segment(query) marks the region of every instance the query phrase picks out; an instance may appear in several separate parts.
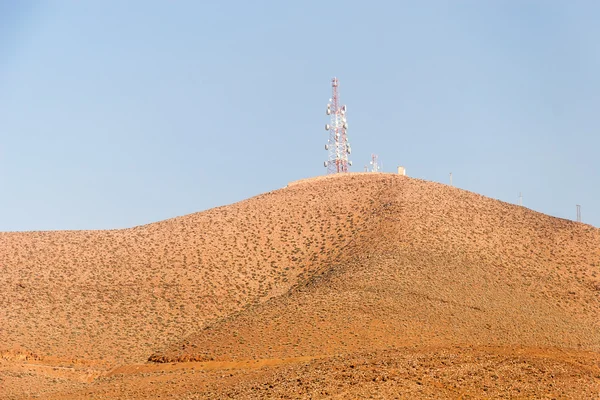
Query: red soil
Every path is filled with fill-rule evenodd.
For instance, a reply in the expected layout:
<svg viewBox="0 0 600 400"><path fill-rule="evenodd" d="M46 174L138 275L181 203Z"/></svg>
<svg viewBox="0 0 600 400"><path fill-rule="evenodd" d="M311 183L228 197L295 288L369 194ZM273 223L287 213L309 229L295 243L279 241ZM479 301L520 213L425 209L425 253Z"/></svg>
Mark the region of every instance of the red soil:
<svg viewBox="0 0 600 400"><path fill-rule="evenodd" d="M0 395L5 397L52 396L60 398L100 396L145 397L159 392L185 398L226 397L383 397L535 397L552 396L582 398L600 394L600 229L559 219L448 186L389 174L352 174L302 182L232 205L127 230L101 231L0 233L0 341L8 351L0 354L32 354L28 360L12 356L0 357ZM139 364L148 360L181 364Z"/></svg>

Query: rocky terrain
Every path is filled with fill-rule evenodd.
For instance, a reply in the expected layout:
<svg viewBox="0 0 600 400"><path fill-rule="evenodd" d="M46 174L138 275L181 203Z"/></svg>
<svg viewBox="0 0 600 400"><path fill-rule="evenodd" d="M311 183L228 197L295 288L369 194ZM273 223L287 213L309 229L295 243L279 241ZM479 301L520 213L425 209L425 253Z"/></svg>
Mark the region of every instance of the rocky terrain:
<svg viewBox="0 0 600 400"><path fill-rule="evenodd" d="M190 398L370 398L600 398L600 229L552 217L452 187L397 175L366 173L308 179L233 205L126 230L94 231L0 233L0 398L130 398L165 397Z"/></svg>

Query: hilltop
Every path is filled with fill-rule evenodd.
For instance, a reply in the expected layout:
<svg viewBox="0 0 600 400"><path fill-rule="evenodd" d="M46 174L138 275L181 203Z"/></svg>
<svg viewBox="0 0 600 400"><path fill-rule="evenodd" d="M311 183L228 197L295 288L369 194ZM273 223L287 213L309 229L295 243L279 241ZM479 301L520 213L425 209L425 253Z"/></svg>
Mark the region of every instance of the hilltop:
<svg viewBox="0 0 600 400"><path fill-rule="evenodd" d="M449 186L390 174L352 174L305 180L233 205L126 230L0 233L0 297L0 341L5 347L0 374L12 396L33 378L15 377L14 370L35 364L33 393L70 396L90 390L108 397L125 381L133 396L143 396L156 388L146 380L146 374L171 374L170 393L191 396L244 397L298 395L324 396L342 392L351 395L412 393L416 396L456 395L451 385L464 380L463 390L475 395L553 394L579 397L600 392L600 229L560 219ZM72 368L54 383L43 365ZM390 378L411 364L415 367L399 375L405 386L373 386L373 382L399 382ZM216 379L222 369L237 371L224 381ZM492 369L507 366L504 375ZM556 386L539 387L546 380ZM197 369L204 373L183 376ZM168 367L167 361L183 367Z"/></svg>

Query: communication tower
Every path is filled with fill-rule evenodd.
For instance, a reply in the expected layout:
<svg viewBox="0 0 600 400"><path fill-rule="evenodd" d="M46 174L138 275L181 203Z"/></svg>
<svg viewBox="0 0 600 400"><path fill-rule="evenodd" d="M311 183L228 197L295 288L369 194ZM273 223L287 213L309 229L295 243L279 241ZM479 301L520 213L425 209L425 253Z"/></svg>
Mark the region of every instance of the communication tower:
<svg viewBox="0 0 600 400"><path fill-rule="evenodd" d="M577 217L577 222L582 222L581 217L581 205L576 205L577 214L576 219Z"/></svg>
<svg viewBox="0 0 600 400"><path fill-rule="evenodd" d="M324 149L328 152L328 161L323 162L328 174L348 172L349 166L353 165L349 158L351 148L347 136L347 130L348 126L346 116L346 105L341 105L339 95L339 82L335 76L332 80L332 97L327 105L326 113L330 118L330 122L324 126L329 133L329 139Z"/></svg>
<svg viewBox="0 0 600 400"><path fill-rule="evenodd" d="M372 159L370 163L371 165L371 172L378 172L381 170L380 166L378 162L378 157L376 154L372 154Z"/></svg>

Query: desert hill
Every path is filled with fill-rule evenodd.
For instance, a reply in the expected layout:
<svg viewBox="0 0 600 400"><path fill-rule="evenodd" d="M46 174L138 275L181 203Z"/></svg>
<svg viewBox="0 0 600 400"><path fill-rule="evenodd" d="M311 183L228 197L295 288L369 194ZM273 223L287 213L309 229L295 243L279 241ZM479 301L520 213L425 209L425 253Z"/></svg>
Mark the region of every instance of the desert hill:
<svg viewBox="0 0 600 400"><path fill-rule="evenodd" d="M107 231L77 231L0 233L0 318L4 329L0 330L0 341L5 347L19 346L40 356L115 361L144 361L151 352L213 321L274 296L281 295L302 278L338 256L336 252L347 243L368 212L368 207L356 208L360 201L360 193L352 193L333 207L326 200L332 188L300 186L265 194L233 205L130 229Z"/></svg>
<svg viewBox="0 0 600 400"><path fill-rule="evenodd" d="M600 229L549 216L452 187L391 174L350 174L306 180L232 205L126 230L94 231L0 233L0 341L0 377L7 394L18 396L26 383L30 394L55 394L58 398L124 395L123 382L130 388L127 396L144 397L157 390L187 398L221 397L322 396L336 392L348 395L369 394L372 381L350 365L378 365L374 379L399 373L399 359L426 361L449 386L454 378L469 375L471 393L485 395L481 381L500 394L534 393L539 382L553 382L560 396L577 382L584 395L600 389L600 272ZM406 385L424 398L435 392L435 387L417 388L421 363L408 375L400 374ZM502 379L491 378L490 365L513 365ZM49 373L44 364L73 369L64 374ZM316 370L340 383L341 387L315 376ZM165 373L171 374L165 387L154 385ZM147 359L156 363L179 362L181 367L144 363ZM297 380L312 383L296 393ZM448 357L457 362L446 369ZM225 380L221 370L232 371ZM574 360L588 360L575 366Z"/></svg>
<svg viewBox="0 0 600 400"><path fill-rule="evenodd" d="M326 182L337 193L353 192L373 186L364 198L371 202L371 214L338 258L287 293L196 333L164 352L151 356L153 361L201 361L295 357L360 352L412 345L476 345L554 347L600 351L600 238L598 229L555 218L447 186L389 175L376 176L358 176Z"/></svg>

